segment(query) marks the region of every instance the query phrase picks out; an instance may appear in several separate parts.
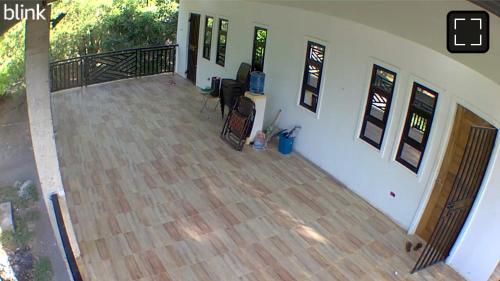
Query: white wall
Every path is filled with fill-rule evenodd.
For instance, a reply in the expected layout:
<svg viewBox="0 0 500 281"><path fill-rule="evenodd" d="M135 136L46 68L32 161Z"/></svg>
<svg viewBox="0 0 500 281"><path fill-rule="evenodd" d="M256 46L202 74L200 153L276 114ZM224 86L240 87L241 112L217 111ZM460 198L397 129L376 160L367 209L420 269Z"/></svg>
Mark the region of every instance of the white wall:
<svg viewBox="0 0 500 281"><path fill-rule="evenodd" d="M500 86L469 68L439 53L397 36L359 24L320 14L266 4L229 1L181 1L179 16L178 37L179 46L177 72L183 76L186 66L186 56L189 12L201 13L200 46L198 62L197 85L208 86L207 78L211 76L234 77L241 61L250 62L254 25L260 25L269 28L265 61L266 84L265 91L268 96L266 120L271 120L280 107L283 111L279 126L301 125L302 129L296 142L295 149L345 184L354 191L390 217L401 226L411 232L419 219L429 195L446 146L457 102L462 104L491 123L500 128ZM449 261L462 274L470 280L486 280L500 257L499 244L500 222L493 216L499 214L500 190L500 163L489 170L496 171L495 177L491 177L489 172L476 205L475 220L465 226L466 232L459 240ZM439 92L438 106L431 133L420 172L416 175L394 160L402 129L413 81L417 81ZM388 126L381 153L357 138L367 94L370 73L374 61L397 72L397 82ZM326 54L318 116L297 105L303 70L307 39L326 44ZM228 43L225 68L215 64L216 35L220 16L229 20ZM201 48L204 18L207 14L216 18L212 43L212 54L211 61L202 58ZM481 248L476 248L478 239L485 239ZM492 159L500 158L496 149ZM395 199L388 194L395 191Z"/></svg>

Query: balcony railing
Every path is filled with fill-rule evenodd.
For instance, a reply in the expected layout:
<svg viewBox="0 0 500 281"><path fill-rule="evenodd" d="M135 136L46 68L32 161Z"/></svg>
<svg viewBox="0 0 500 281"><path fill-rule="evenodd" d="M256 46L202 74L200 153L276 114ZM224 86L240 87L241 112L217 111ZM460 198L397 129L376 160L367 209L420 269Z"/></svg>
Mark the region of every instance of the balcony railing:
<svg viewBox="0 0 500 281"><path fill-rule="evenodd" d="M66 256L73 280L74 281L81 281L83 280L80 273L78 266L70 241L65 224L59 200L59 194L55 193L49 196L51 201L52 201L54 213L59 232L61 240L62 245Z"/></svg>
<svg viewBox="0 0 500 281"><path fill-rule="evenodd" d="M176 49L177 45L162 46L130 49L89 55L53 62L50 65L51 91L56 91L116 80L163 73L174 72L175 68Z"/></svg>

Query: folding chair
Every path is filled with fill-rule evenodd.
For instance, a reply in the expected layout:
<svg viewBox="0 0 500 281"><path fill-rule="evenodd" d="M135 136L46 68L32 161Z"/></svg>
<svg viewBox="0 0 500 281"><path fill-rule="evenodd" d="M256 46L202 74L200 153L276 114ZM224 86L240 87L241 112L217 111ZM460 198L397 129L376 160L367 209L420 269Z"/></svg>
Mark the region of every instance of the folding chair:
<svg viewBox="0 0 500 281"><path fill-rule="evenodd" d="M235 148L236 150L241 151L243 148L246 139L250 134L252 128L255 115L255 105L253 101L247 97L242 96L238 98L238 99L233 108L228 115L225 121L223 128L221 132L221 138Z"/></svg>
<svg viewBox="0 0 500 281"><path fill-rule="evenodd" d="M214 112L217 108L219 104L218 100L219 98L220 90L219 92L220 86L220 77L212 77L211 80L211 87L208 89L201 89L200 93L201 93L203 97L202 106L199 113L203 113L208 106L208 101L211 100L217 100L213 109Z"/></svg>

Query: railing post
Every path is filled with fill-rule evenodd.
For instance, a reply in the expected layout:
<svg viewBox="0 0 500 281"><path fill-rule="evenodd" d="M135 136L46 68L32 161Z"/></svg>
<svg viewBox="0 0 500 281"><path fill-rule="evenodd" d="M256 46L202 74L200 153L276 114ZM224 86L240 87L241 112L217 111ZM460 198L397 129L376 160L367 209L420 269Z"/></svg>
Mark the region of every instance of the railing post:
<svg viewBox="0 0 500 281"><path fill-rule="evenodd" d="M172 70L170 71L175 72L176 60L176 55L177 45L174 45L173 48L172 66Z"/></svg>
<svg viewBox="0 0 500 281"><path fill-rule="evenodd" d="M88 86L89 82L89 71L90 73L89 65L89 61L88 63L89 57L83 57L84 67L85 71L84 72L85 76L84 80L85 86Z"/></svg>
<svg viewBox="0 0 500 281"><path fill-rule="evenodd" d="M87 69L85 57L81 57L82 71L82 86L86 86L86 75Z"/></svg>
<svg viewBox="0 0 500 281"><path fill-rule="evenodd" d="M50 91L51 93L54 87L53 84L53 75L54 77L53 71L54 73L53 69L53 65L51 62L49 65L49 73L50 77L49 78L49 83Z"/></svg>
<svg viewBox="0 0 500 281"><path fill-rule="evenodd" d="M80 70L79 81L80 87L83 87L84 85L84 80L83 82L84 78L83 79L84 75L84 68L83 57L80 57Z"/></svg>
<svg viewBox="0 0 500 281"><path fill-rule="evenodd" d="M140 49L137 49L135 53L135 77L137 78L139 75L139 59Z"/></svg>

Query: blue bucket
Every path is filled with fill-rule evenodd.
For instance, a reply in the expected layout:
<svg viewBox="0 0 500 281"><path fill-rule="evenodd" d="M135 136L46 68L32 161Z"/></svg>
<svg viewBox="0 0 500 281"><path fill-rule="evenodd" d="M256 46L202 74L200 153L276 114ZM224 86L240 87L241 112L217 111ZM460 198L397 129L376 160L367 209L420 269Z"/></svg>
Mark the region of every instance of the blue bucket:
<svg viewBox="0 0 500 281"><path fill-rule="evenodd" d="M286 137L284 133L283 133L279 135L279 144L278 148L279 152L285 155L289 154L291 153L293 149L294 137Z"/></svg>
<svg viewBox="0 0 500 281"><path fill-rule="evenodd" d="M253 71L250 75L250 83L249 90L254 93L258 93L260 94L264 92L265 75L263 72L257 71Z"/></svg>

